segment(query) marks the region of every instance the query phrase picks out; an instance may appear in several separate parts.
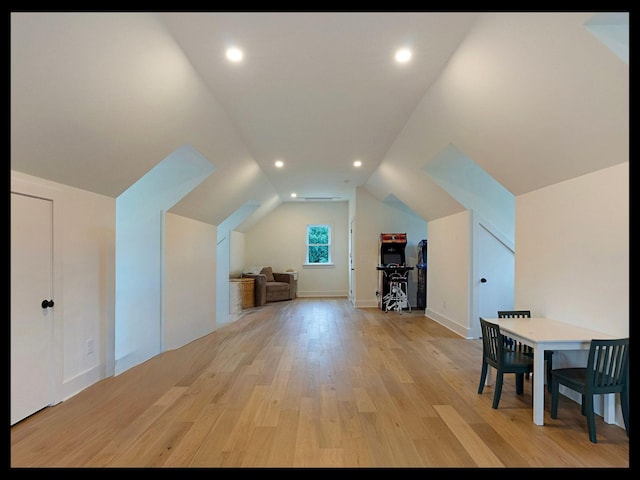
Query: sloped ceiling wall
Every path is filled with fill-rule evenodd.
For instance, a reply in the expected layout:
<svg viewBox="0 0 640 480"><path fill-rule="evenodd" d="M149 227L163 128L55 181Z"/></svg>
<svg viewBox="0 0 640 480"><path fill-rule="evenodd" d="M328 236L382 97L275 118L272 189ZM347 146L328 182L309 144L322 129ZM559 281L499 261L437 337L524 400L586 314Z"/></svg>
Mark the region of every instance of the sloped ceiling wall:
<svg viewBox="0 0 640 480"><path fill-rule="evenodd" d="M432 88L427 92L377 170L369 179L366 188L381 201L392 193L427 221L464 210L445 190L438 191L426 174L417 173L450 144L466 155L516 196L555 183L624 162L629 161L629 66L592 34L583 24L591 18L590 14L503 13L481 16L473 27Z"/></svg>
<svg viewBox="0 0 640 480"><path fill-rule="evenodd" d="M11 81L12 167L29 174L115 198L176 149L185 144L191 146L215 166L215 172L170 211L212 224L219 223L249 200L273 207L274 189L252 158L225 112L203 83L163 24L154 15L104 12L99 15L82 13L47 14L29 13L12 15L11 44Z"/></svg>
<svg viewBox="0 0 640 480"><path fill-rule="evenodd" d="M629 63L629 12L604 12L593 15L585 24L585 27L589 29L602 43L606 45L627 64Z"/></svg>

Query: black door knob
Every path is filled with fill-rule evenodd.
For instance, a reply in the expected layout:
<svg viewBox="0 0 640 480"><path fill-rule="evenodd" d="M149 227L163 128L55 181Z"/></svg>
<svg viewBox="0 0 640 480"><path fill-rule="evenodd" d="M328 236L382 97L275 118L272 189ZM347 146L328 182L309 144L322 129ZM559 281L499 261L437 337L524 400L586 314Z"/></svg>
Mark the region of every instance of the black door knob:
<svg viewBox="0 0 640 480"><path fill-rule="evenodd" d="M41 305L43 309L46 308L55 306L53 300L46 300L46 299L42 301Z"/></svg>
<svg viewBox="0 0 640 480"><path fill-rule="evenodd" d="M485 283L487 282L486 278L481 278L480 281L481 283Z"/></svg>

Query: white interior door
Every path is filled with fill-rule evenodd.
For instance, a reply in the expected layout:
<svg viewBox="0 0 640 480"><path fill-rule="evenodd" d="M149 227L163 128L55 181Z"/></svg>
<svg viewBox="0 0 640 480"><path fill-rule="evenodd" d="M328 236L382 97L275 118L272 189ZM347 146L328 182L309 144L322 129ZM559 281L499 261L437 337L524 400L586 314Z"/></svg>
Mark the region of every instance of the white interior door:
<svg viewBox="0 0 640 480"><path fill-rule="evenodd" d="M479 297L478 308L478 314L474 318L475 337L480 335L479 317L496 318L498 310L512 310L514 303L514 252L482 225L477 227L479 247L478 252L478 267L477 278L474 278L474 282L478 282L478 293Z"/></svg>
<svg viewBox="0 0 640 480"><path fill-rule="evenodd" d="M354 284L354 274L353 251L353 237L354 221L352 218L350 221L349 236L349 278L349 298L352 304L355 305Z"/></svg>
<svg viewBox="0 0 640 480"><path fill-rule="evenodd" d="M54 308L42 305L42 301L52 301L53 243L53 201L12 193L11 198L11 402L11 425L52 404L52 368L53 322Z"/></svg>

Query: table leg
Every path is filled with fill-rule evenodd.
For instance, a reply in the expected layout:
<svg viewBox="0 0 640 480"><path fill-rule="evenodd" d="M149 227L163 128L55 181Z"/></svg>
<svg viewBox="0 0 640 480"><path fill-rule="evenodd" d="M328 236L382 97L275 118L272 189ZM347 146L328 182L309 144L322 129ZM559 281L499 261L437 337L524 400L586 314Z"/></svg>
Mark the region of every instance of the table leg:
<svg viewBox="0 0 640 480"><path fill-rule="evenodd" d="M532 396L533 394L533 420L536 425L544 425L544 400L545 386L544 382L545 378L544 359L544 348L534 347L534 360L533 383Z"/></svg>

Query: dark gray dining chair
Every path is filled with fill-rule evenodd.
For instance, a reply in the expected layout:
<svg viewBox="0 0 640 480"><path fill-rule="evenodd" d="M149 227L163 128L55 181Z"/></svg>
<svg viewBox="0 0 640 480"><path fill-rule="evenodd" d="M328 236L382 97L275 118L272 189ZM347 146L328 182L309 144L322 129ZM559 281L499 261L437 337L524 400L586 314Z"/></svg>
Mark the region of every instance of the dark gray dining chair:
<svg viewBox="0 0 640 480"><path fill-rule="evenodd" d="M581 405L582 414L586 416L590 441L597 444L593 396L597 394L607 394L618 393L620 397L621 408L626 432L629 436L629 390L628 386L629 378L629 338L621 338L617 339L595 339L591 340L586 367L575 367L556 369L552 370L551 381L552 390L551 418L556 420L557 416L559 395L559 386L563 385L581 394L582 406Z"/></svg>
<svg viewBox="0 0 640 480"><path fill-rule="evenodd" d="M489 322L481 317L480 321L482 333L483 351L480 381L478 389L478 394L482 394L485 385L487 373L490 366L496 369L496 377L492 407L497 410L500 399L503 383L503 378L505 373L514 373L516 381L516 394L523 395L524 391L524 375L533 371L533 357L518 351L507 348L505 344L505 337L500 331L499 325Z"/></svg>
<svg viewBox="0 0 640 480"><path fill-rule="evenodd" d="M531 318L531 314L530 310L498 310L498 318ZM551 391L551 380L552 360L553 350L544 350L544 359L546 363L546 370L547 388L550 393ZM533 350L528 346L515 341L509 338L507 341L508 345L512 348L516 348L526 354L533 356ZM528 374L526 378L529 378Z"/></svg>

